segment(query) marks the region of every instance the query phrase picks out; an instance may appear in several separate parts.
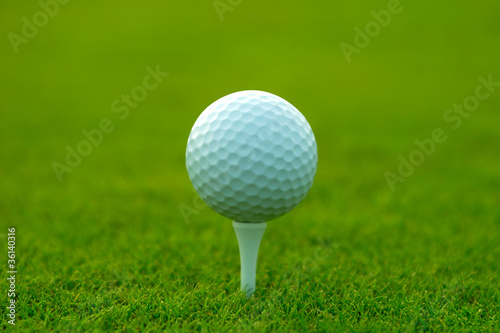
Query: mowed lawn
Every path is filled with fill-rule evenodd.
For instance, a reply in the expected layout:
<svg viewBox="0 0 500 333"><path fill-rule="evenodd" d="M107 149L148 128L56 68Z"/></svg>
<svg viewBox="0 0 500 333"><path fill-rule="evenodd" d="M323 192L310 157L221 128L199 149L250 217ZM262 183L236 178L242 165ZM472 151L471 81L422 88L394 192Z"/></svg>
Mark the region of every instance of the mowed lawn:
<svg viewBox="0 0 500 333"><path fill-rule="evenodd" d="M40 2L1 3L0 145L0 228L1 267L7 267L7 228L16 228L16 327L8 323L8 280L0 282L1 329L33 331L275 331L320 332L455 331L500 332L500 45L499 3L483 0L474 3L406 1L319 2L245 0L238 1L198 2L123 2L73 1L53 7L45 22L31 31L23 25L42 19ZM292 213L269 223L260 248L256 294L248 301L239 290L239 252L231 222L204 206L192 188L185 169L185 145L193 122L210 103L229 93L249 89L267 90L290 101L306 116L316 136L319 153L318 171L310 194ZM353 51L346 57L340 46L348 43Z"/></svg>

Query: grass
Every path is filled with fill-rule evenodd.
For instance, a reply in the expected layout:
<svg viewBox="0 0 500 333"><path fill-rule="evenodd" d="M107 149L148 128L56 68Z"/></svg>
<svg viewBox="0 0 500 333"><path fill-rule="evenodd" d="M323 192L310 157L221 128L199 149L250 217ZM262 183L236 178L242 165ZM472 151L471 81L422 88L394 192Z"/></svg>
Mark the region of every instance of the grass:
<svg viewBox="0 0 500 333"><path fill-rule="evenodd" d="M387 1L330 4L326 1L313 4L257 1L243 1L221 21L211 3L134 3L70 2L15 54L7 38L3 39L0 111L0 214L2 265L7 262L6 228L15 226L17 241L17 320L15 328L6 322L7 280L0 282L1 328L29 331L344 331L355 332L420 331L500 331L500 141L499 124L500 90L494 92L455 130L442 118L446 110L475 92L479 75L500 81L498 4L484 0L471 5L447 1L437 4L426 1L401 2L405 9L347 64L338 43L354 41L354 26L362 27L371 20L370 11L387 8ZM239 253L230 221L199 205L184 167L185 144L195 118L209 104L225 94L244 89L268 90L289 100L308 118L318 140L319 170L310 194L292 213L269 223L260 250L256 294L248 301L239 290ZM67 144L74 148L84 137L81 130L96 128L102 118L111 118L116 128L60 183L50 164L65 161ZM413 141L428 138L437 126L449 137L392 192L383 176L386 171L397 172L399 154L407 158L417 147ZM122 120L111 109L111 103L142 83L147 66L157 66L171 74ZM23 16L30 17L41 8L36 2L1 4L0 34L21 31ZM192 214L185 220L178 205L192 207Z"/></svg>

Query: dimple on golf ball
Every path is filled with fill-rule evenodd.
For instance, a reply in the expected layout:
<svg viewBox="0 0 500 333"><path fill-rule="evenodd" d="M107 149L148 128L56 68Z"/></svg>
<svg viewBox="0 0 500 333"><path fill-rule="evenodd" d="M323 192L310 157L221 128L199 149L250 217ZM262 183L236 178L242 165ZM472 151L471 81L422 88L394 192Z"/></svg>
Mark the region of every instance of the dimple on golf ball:
<svg viewBox="0 0 500 333"><path fill-rule="evenodd" d="M186 152L186 165L189 177L196 191L206 204L220 214L237 222L265 222L276 218L290 211L304 198L311 187L316 172L318 155L314 134L306 119L294 106L278 96L262 91L241 91L226 96L214 102L204 110L196 121L189 135Z"/></svg>

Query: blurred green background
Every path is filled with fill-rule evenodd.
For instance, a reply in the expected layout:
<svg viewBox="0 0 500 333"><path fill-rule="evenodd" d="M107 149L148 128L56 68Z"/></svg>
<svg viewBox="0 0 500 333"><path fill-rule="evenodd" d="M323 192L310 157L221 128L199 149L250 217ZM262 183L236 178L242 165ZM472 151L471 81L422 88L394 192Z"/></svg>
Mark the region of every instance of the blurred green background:
<svg viewBox="0 0 500 333"><path fill-rule="evenodd" d="M355 28L374 20L370 12L387 9L388 1L299 2L251 0L229 3L221 18L213 2L152 1L134 2L72 1L59 5L58 12L41 25L35 35L13 48L10 32L21 36L25 17L31 22L42 6L37 1L8 1L0 3L1 64L0 89L0 233L5 236L7 227L17 228L18 282L18 326L28 329L81 330L246 330L261 329L308 330L439 330L454 329L499 330L500 194L500 89L494 92L455 130L442 119L446 110L475 92L479 75L500 82L500 2L400 1L401 10L348 64L339 46L343 41L354 46ZM230 222L207 208L199 208L184 166L185 145L192 125L204 108L225 94L248 89L271 91L292 103L307 117L318 141L319 163L314 186L305 200L293 212L269 224L261 249L257 293L248 303L238 296L239 264L237 244ZM406 158L417 148L413 140L430 138L433 128L444 129L449 138L392 192L384 176L385 171L397 173L399 154ZM96 129L103 118L112 119L115 129L59 183L51 165L55 161L65 164L67 146L75 148L85 138L81 131ZM170 73L123 121L110 104L142 83L149 67ZM303 261L313 256L319 240L335 244L335 253L312 267ZM193 207L186 221L179 207ZM7 284L3 282L0 298L5 305ZM3 327L8 327L3 305L0 311ZM289 281L287 275L298 271L298 280ZM4 236L2 257L7 261Z"/></svg>

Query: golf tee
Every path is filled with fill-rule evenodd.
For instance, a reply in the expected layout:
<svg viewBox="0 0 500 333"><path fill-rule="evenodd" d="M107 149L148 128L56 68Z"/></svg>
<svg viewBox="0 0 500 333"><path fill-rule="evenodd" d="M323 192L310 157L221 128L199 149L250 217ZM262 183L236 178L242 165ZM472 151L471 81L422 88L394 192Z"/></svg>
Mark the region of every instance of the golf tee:
<svg viewBox="0 0 500 333"><path fill-rule="evenodd" d="M246 292L247 299L251 297L255 291L256 281L256 270L259 248L261 240L267 225L267 222L259 223L243 223L234 221L233 225L237 238L239 246L241 266L241 290Z"/></svg>

